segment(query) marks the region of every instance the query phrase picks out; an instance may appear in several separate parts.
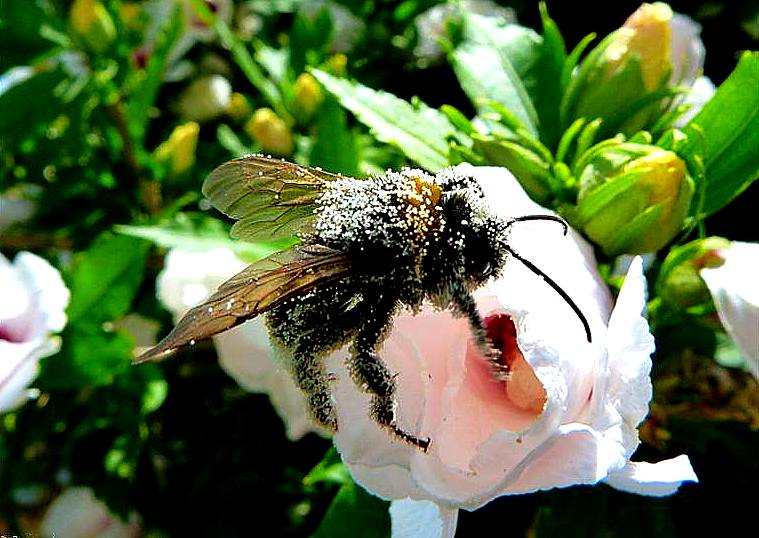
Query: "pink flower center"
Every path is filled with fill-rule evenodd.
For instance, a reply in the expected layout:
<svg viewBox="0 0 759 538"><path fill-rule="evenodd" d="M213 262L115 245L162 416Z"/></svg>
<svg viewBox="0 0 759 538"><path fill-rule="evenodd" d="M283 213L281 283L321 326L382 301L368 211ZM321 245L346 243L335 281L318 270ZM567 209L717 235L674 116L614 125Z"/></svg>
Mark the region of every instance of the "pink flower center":
<svg viewBox="0 0 759 538"><path fill-rule="evenodd" d="M547 397L545 389L532 368L527 362L518 346L517 338L517 329L511 317L505 313L498 313L485 317L484 322L487 335L496 349L500 351L502 364L507 368L509 376L505 382L505 391L508 399L518 408L539 415L542 411L545 405Z"/></svg>
<svg viewBox="0 0 759 538"><path fill-rule="evenodd" d="M9 323L0 322L0 341L6 341L10 343L21 343L27 340L27 336L21 327L14 327L13 324Z"/></svg>

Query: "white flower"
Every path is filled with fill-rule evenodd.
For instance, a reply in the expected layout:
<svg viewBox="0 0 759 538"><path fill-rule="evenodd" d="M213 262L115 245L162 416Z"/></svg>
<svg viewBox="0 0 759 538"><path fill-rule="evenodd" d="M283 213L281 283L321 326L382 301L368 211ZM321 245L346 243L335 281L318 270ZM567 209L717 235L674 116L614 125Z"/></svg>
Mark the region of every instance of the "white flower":
<svg viewBox="0 0 759 538"><path fill-rule="evenodd" d="M735 241L727 248L719 251L718 255L725 260L720 267L702 269L700 273L711 293L720 318L726 330L744 356L749 371L759 380L759 286L756 281L759 268L759 244L739 242Z"/></svg>
<svg viewBox="0 0 759 538"><path fill-rule="evenodd" d="M25 401L27 387L37 375L39 359L57 351L57 342L50 337L50 333L62 330L66 321L65 311L70 295L58 271L45 260L29 252L20 252L12 264L0 253L0 289L3 295L0 301L0 412L9 411Z"/></svg>
<svg viewBox="0 0 759 538"><path fill-rule="evenodd" d="M649 495L664 495L675 492L682 482L697 480L686 456L649 465L629 461L638 445L637 427L647 414L652 388L649 375L654 342L642 313L645 305L645 282L640 259L634 260L613 311L607 288L598 274L590 247L576 233L567 238L552 223L536 222L514 225L510 245L550 275L575 301L589 322L594 342L588 344L581 323L557 293L515 259L508 262L502 276L477 293L478 306L493 340L501 341L503 354L512 370L508 382L494 380L465 320L426 307L417 315L399 314L379 353L397 377L398 423L403 430L432 439L427 454L394 438L368 418L368 397L355 387L344 365L347 351L336 352L327 363L336 378L335 395L339 426L334 442L356 481L372 492L388 499L435 502L441 529L455 527L454 511L459 508L474 509L499 496L603 481L616 488ZM505 218L547 212L530 200L513 177L503 168L461 166L479 180L494 211ZM405 509L395 507L397 526L402 526ZM421 505L429 516L429 505Z"/></svg>
<svg viewBox="0 0 759 538"><path fill-rule="evenodd" d="M309 419L304 398L284 367L277 362L273 356L262 318L260 317L214 337L221 367L244 388L252 392L268 394L275 409L285 423L288 438L295 441L310 431L322 433ZM173 248L167 256L164 268L157 280L157 290L158 298L177 320L190 308L204 301L223 282L246 267L246 263L239 259L231 250L222 248L203 252L192 252Z"/></svg>
<svg viewBox="0 0 759 538"><path fill-rule="evenodd" d="M53 536L57 538L133 538L139 536L141 532L138 516L133 513L127 522L110 513L104 503L98 500L90 488L82 487L71 487L64 490L53 502L48 508L41 523L40 530L43 536Z"/></svg>
<svg viewBox="0 0 759 538"><path fill-rule="evenodd" d="M457 6L450 3L438 4L428 9L416 17L415 22L417 37L417 44L414 50L414 56L427 63L433 63L442 59L444 54L440 41L448 39L447 31L448 21L459 21L464 11L494 19L503 24L516 22L515 10L501 6L489 0L464 0Z"/></svg>
<svg viewBox="0 0 759 538"><path fill-rule="evenodd" d="M309 17L314 18L324 9L328 11L332 24L332 40L330 44L330 48L332 52L343 53L347 53L351 51L363 34L365 30L365 23L344 6L330 0L310 0L307 2L302 2L299 9Z"/></svg>
<svg viewBox="0 0 759 538"><path fill-rule="evenodd" d="M203 76L195 80L186 88L182 92L179 96L176 103L176 110L181 117L188 120L199 122L204 122L212 120L224 114L227 110L231 102L232 88L228 80L220 75Z"/></svg>

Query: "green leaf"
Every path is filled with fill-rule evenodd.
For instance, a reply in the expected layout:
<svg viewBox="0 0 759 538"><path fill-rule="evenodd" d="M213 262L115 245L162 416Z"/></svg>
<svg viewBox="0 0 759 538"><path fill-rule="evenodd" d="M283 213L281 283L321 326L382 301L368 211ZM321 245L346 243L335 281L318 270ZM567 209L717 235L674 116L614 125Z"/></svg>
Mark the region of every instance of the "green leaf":
<svg viewBox="0 0 759 538"><path fill-rule="evenodd" d="M232 250L239 256L251 262L262 258L274 252L280 251L294 243L292 239L281 241L261 243L253 243L232 240L229 235L229 231L219 220L200 215L189 215L185 213L177 213L174 220L156 225L136 226L130 226L122 225L114 227L115 231L126 236L145 239L165 248L178 248L193 251L205 251L220 248L227 248Z"/></svg>
<svg viewBox="0 0 759 538"><path fill-rule="evenodd" d="M3 138L11 133L17 133L12 137L1 142L3 146L11 142L11 138L21 140L20 133L28 133L41 122L51 122L61 111L63 104L53 91L67 78L63 70L59 68L51 69L47 63L40 66L27 68L31 71L31 76L19 82L0 94L0 133ZM24 71L16 71L17 75Z"/></svg>
<svg viewBox="0 0 759 538"><path fill-rule="evenodd" d="M349 472L336 449L333 446L328 449L323 458L303 479L303 484L307 486L323 482L345 485L353 483Z"/></svg>
<svg viewBox="0 0 759 538"><path fill-rule="evenodd" d="M142 281L149 243L133 237L104 233L96 239L90 248L83 253L69 279L72 298L67 312L70 325L77 324L81 319L96 325L119 318L127 312L138 287Z"/></svg>
<svg viewBox="0 0 759 538"><path fill-rule="evenodd" d="M326 90L336 97L344 107L351 111L361 122L368 126L378 140L394 145L409 158L431 172L437 172L448 165L448 137L454 135L455 129L444 114L420 102L412 104L383 91L374 90L359 83L338 78L319 70L312 70L313 75L322 83Z"/></svg>
<svg viewBox="0 0 759 538"><path fill-rule="evenodd" d="M683 152L694 153L703 147L703 158L706 171L705 199L702 211L704 216L710 215L725 206L759 177L759 90L759 52L747 52L742 55L735 70L717 90L714 96L694 118L683 129L693 141Z"/></svg>
<svg viewBox="0 0 759 538"><path fill-rule="evenodd" d="M559 108L562 92L562 75L567 56L564 40L555 22L549 17L545 4L541 2L540 9L543 28L542 42L534 71L535 84L527 88L539 118L541 140L549 147L554 149L561 136L561 129Z"/></svg>
<svg viewBox="0 0 759 538"><path fill-rule="evenodd" d="M339 172L345 175L354 176L359 173L359 154L354 136L347 127L347 116L345 111L336 100L330 98L325 101L320 108L316 124L316 131L315 140L310 152L309 165L318 166L334 172Z"/></svg>
<svg viewBox="0 0 759 538"><path fill-rule="evenodd" d="M355 483L351 482L342 486L333 500L317 530L312 534L311 538L353 538L359 534L364 538L386 538L390 536L390 530L389 503L371 495Z"/></svg>
<svg viewBox="0 0 759 538"><path fill-rule="evenodd" d="M98 386L111 384L116 376L130 368L134 354L133 340L128 335L118 332L106 332L101 327L89 323L75 325L70 322L62 336L62 347L59 353L43 360L41 374L36 383L41 390L74 390L93 385Z"/></svg>
<svg viewBox="0 0 759 538"><path fill-rule="evenodd" d="M465 17L465 40L453 53L451 58L454 70L464 90L478 109L482 112L483 104L488 101L495 101L505 106L533 136L537 136L538 117L526 87L536 85L536 80L532 73L539 56L541 38L531 30L515 25L500 25L485 17L470 14Z"/></svg>
<svg viewBox="0 0 759 538"><path fill-rule="evenodd" d="M507 139L481 136L475 136L473 149L485 158L490 165L507 167L514 175L531 198L539 203L547 203L552 194L550 164L534 152L520 144Z"/></svg>

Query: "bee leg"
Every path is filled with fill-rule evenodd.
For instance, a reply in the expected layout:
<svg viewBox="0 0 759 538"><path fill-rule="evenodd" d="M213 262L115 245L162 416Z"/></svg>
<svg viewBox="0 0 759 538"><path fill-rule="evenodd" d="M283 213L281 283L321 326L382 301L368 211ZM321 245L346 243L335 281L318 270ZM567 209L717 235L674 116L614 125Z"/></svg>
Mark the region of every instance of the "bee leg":
<svg viewBox="0 0 759 538"><path fill-rule="evenodd" d="M483 321L478 312L474 298L471 293L465 289L460 289L455 293L453 299L455 307L463 317L466 317L469 322L475 342L480 349L490 365L493 377L500 380L507 380L510 372L501 359L501 354L498 350L494 348L492 343L488 337Z"/></svg>
<svg viewBox="0 0 759 538"><path fill-rule="evenodd" d="M321 426L333 432L337 431L337 419L329 385L329 379L323 367L322 361L315 356L310 350L296 348L292 354L291 370L296 383L305 396L309 410L314 420Z"/></svg>
<svg viewBox="0 0 759 538"><path fill-rule="evenodd" d="M395 412L396 408L395 393L396 389L395 376L392 375L374 350L381 339L387 327L390 318L395 308L394 304L384 312L384 316L378 316L369 320L360 328L352 349L352 356L349 360L348 368L355 383L371 394L370 415L375 422L388 429L398 438L426 452L430 443L430 438L423 438L407 433L397 425Z"/></svg>

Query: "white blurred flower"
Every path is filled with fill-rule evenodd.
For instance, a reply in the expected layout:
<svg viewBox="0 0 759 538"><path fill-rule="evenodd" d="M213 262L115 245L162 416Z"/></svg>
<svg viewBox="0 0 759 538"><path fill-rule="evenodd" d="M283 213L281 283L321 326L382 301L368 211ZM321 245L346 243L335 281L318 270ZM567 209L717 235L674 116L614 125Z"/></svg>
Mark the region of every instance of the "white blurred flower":
<svg viewBox="0 0 759 538"><path fill-rule="evenodd" d="M418 38L414 53L417 58L426 62L432 63L443 59L443 50L440 43L442 39L449 39L447 32L448 21L456 21L460 20L462 12L467 12L492 18L503 24L516 22L516 12L511 8L501 6L489 0L465 0L456 5L449 3L444 3L433 6L416 17L415 24Z"/></svg>
<svg viewBox="0 0 759 538"><path fill-rule="evenodd" d="M141 529L138 516L133 512L127 523L110 512L104 503L98 500L90 488L82 487L71 487L64 490L52 503L48 508L41 523L40 530L43 536L52 536L56 538L135 538L141 535Z"/></svg>
<svg viewBox="0 0 759 538"><path fill-rule="evenodd" d="M550 275L574 299L590 323L594 342L588 343L579 321L562 299L538 277L514 260L508 262L502 276L475 294L492 340L498 344L512 372L509 381L496 381L472 338L467 321L426 307L418 315L400 314L379 353L397 377L398 424L403 430L432 439L427 453L399 441L368 418L368 396L355 387L344 365L348 353L344 350L331 356L327 364L336 377L335 396L339 427L334 442L356 481L375 494L394 500L432 501L439 507L418 506L442 530L454 528L457 508L474 509L499 496L602 481L620 490L649 495L665 495L675 492L682 482L697 480L686 456L651 464L630 461L639 443L637 427L647 414L651 396L650 357L655 345L642 312L645 306L645 281L640 258L633 261L613 311L607 288L596 271L591 247L575 234L565 238L551 223L523 223L513 230L510 245ZM477 168L461 165L479 180L494 212L506 218L548 212L529 199L514 178L503 168ZM398 528L408 523L408 514L416 504L394 509Z"/></svg>
<svg viewBox="0 0 759 538"><path fill-rule="evenodd" d="M684 106L688 107L685 113L679 117L674 126L681 127L685 125L694 117L699 113L704 106L715 94L716 88L711 80L708 77L702 76L697 78L688 91L679 102L679 106Z"/></svg>
<svg viewBox="0 0 759 538"><path fill-rule="evenodd" d="M301 4L299 9L309 17L313 18L324 9L327 9L332 22L332 40L330 44L331 52L340 53L346 53L350 52L363 35L365 30L365 23L344 6L330 0L310 0Z"/></svg>
<svg viewBox="0 0 759 538"><path fill-rule="evenodd" d="M181 92L175 105L178 113L182 118L192 121L203 122L212 120L224 114L230 105L232 94L232 87L228 80L220 75L202 76L195 80Z"/></svg>
<svg viewBox="0 0 759 538"><path fill-rule="evenodd" d="M12 263L0 253L0 288L2 295L0 302L0 412L8 411L23 403L26 397L26 389L37 375L39 359L58 350L58 342L50 337L50 333L61 331L66 322L65 309L69 302L70 294L57 270L45 260L29 252L20 252Z"/></svg>
<svg viewBox="0 0 759 538"><path fill-rule="evenodd" d="M34 201L18 196L6 194L0 195L0 232L4 231L13 226L27 222L33 217L37 210L37 205Z"/></svg>
<svg viewBox="0 0 759 538"><path fill-rule="evenodd" d="M725 261L721 266L701 269L700 274L709 289L724 327L743 355L750 372L759 380L759 286L757 279L759 268L759 243L731 242L730 247L720 250L716 254Z"/></svg>
<svg viewBox="0 0 759 538"><path fill-rule="evenodd" d="M245 389L252 392L268 394L273 406L284 422L288 438L295 441L310 431L322 433L309 419L304 398L286 370L273 356L262 316L214 337L221 367ZM204 301L223 282L246 267L246 263L239 259L231 250L222 248L209 251L195 252L173 249L167 255L164 268L157 278L157 293L159 299L177 320L190 308Z"/></svg>

